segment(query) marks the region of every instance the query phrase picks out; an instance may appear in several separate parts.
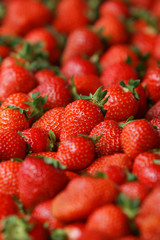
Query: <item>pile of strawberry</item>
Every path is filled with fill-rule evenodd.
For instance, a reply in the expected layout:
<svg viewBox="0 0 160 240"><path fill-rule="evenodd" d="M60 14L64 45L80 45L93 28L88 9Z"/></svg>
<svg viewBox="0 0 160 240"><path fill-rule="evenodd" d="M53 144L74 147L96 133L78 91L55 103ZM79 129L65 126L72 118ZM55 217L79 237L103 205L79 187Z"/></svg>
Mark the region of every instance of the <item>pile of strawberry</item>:
<svg viewBox="0 0 160 240"><path fill-rule="evenodd" d="M0 159L0 240L160 240L160 46L160 0L1 0L0 5Z"/></svg>

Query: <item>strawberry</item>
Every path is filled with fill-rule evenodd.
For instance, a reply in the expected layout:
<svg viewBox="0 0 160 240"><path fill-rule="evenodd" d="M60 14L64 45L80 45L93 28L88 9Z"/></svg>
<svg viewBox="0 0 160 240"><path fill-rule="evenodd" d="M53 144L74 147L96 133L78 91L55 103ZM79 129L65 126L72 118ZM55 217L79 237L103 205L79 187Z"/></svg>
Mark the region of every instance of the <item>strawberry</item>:
<svg viewBox="0 0 160 240"><path fill-rule="evenodd" d="M8 56L9 56L11 50L6 46L0 45L0 56L2 59Z"/></svg>
<svg viewBox="0 0 160 240"><path fill-rule="evenodd" d="M139 95L138 95L136 90L134 90L138 87L140 80L133 81L135 80L131 79L128 83L129 84L125 84L123 81L121 82L120 83L121 86L117 86L108 88L106 97L109 97L108 101L105 103L104 107L107 111L106 115L105 116L105 120L111 119L117 121L122 121L126 120L131 116L135 116L137 112L138 108L139 101Z"/></svg>
<svg viewBox="0 0 160 240"><path fill-rule="evenodd" d="M160 101L159 101L155 104L147 111L146 116L147 120L151 120L156 118L160 118Z"/></svg>
<svg viewBox="0 0 160 240"><path fill-rule="evenodd" d="M33 217L43 224L46 224L44 223L48 222L49 226L48 225L50 231L51 230L59 228L62 228L64 225L64 223L60 221L53 216L51 212L52 206L52 200L48 200L50 201L46 201L39 204L35 207L33 213Z"/></svg>
<svg viewBox="0 0 160 240"><path fill-rule="evenodd" d="M100 62L102 66L103 71L104 70L111 65L120 62L126 62L126 61L128 57L131 58L133 64L135 67L138 63L138 58L136 54L131 50L130 49L127 45L118 44L111 46L101 57Z"/></svg>
<svg viewBox="0 0 160 240"><path fill-rule="evenodd" d="M100 87L95 93L93 96L91 93L89 97L81 97L85 99L80 99L69 104L67 106L65 109L64 117L63 119L62 130L60 135L60 139L61 141L74 134L78 133L88 135L93 128L94 127L104 119L103 112L102 114L103 109L103 105L106 100L107 102L107 98L103 103L103 100L102 100L106 93L106 91L101 92L102 87L101 89Z"/></svg>
<svg viewBox="0 0 160 240"><path fill-rule="evenodd" d="M153 119L149 122L154 126L155 126L160 137L160 118L154 118L156 119Z"/></svg>
<svg viewBox="0 0 160 240"><path fill-rule="evenodd" d="M1 161L10 159L11 158L25 158L26 152L26 146L25 142L21 136L17 133L12 131L4 130L6 131L0 131L0 159Z"/></svg>
<svg viewBox="0 0 160 240"><path fill-rule="evenodd" d="M141 238L133 236L129 235L131 236L121 237L123 238L119 238L116 240L143 240Z"/></svg>
<svg viewBox="0 0 160 240"><path fill-rule="evenodd" d="M137 199L141 202L146 198L148 194L148 190L143 184L138 181L130 181L132 182L127 182L122 184L120 187L120 192L124 194L129 198L133 200L133 199Z"/></svg>
<svg viewBox="0 0 160 240"><path fill-rule="evenodd" d="M160 52L158 47L160 42L160 34L157 34L155 40L152 53L153 53L153 57L157 60L160 60Z"/></svg>
<svg viewBox="0 0 160 240"><path fill-rule="evenodd" d="M89 21L86 15L87 10L88 12L88 7L85 1L83 0L76 0L78 1L72 0L63 0L57 3L56 16L54 20L53 21L53 26L60 32L68 34L75 30L79 28L87 25Z"/></svg>
<svg viewBox="0 0 160 240"><path fill-rule="evenodd" d="M106 41L110 44L124 43L127 41L128 35L127 37L127 32L125 31L125 27L123 23L117 18L118 17L112 14L108 14L103 17L100 18L95 22L94 27L95 30L99 30L102 29L102 36L107 37L108 37L108 41Z"/></svg>
<svg viewBox="0 0 160 240"><path fill-rule="evenodd" d="M51 142L49 138L49 136L44 130L37 128L30 128L21 132L21 133L24 138L25 142L29 144L30 149L28 149L32 152L37 153L42 152L49 151L49 150L51 146Z"/></svg>
<svg viewBox="0 0 160 240"><path fill-rule="evenodd" d="M147 82L147 91L149 95L149 96L152 100L154 102L158 102L160 99L160 93L159 95L160 87L160 69L158 67L151 69L150 67L150 69L146 75L145 79L143 80Z"/></svg>
<svg viewBox="0 0 160 240"><path fill-rule="evenodd" d="M50 158L44 158L46 157L40 159L33 157L27 157L22 164L18 174L18 184L20 196L20 198L25 207L29 208L33 208L34 207L39 203L48 200L53 197L62 189L63 189L66 184L68 180L68 179L65 174L60 168L62 168L65 166L60 165L59 162ZM57 168L52 166L52 164L57 167ZM45 163L49 161L49 164ZM31 170L34 169L34 171Z"/></svg>
<svg viewBox="0 0 160 240"><path fill-rule="evenodd" d="M151 0L129 0L129 1L134 7L145 8L149 8L151 4Z"/></svg>
<svg viewBox="0 0 160 240"><path fill-rule="evenodd" d="M73 223L65 226L63 230L64 230L64 231L67 235L67 237L71 240L79 240L79 239L82 235L82 234L85 229L85 224L80 222L81 223Z"/></svg>
<svg viewBox="0 0 160 240"><path fill-rule="evenodd" d="M39 85L30 92L30 94L32 94L38 92L41 97L47 96L47 102L45 105L46 108L65 107L70 101L71 103L71 94L67 83L63 78L59 77L53 77L51 82L45 82Z"/></svg>
<svg viewBox="0 0 160 240"><path fill-rule="evenodd" d="M78 29L72 32L71 33L68 38L67 41L62 57L62 62L63 64L73 57L83 57L84 55L87 57L91 57L96 53L99 51L101 51L103 47L102 48L102 43L98 35L92 31L86 28L81 28L83 29Z"/></svg>
<svg viewBox="0 0 160 240"><path fill-rule="evenodd" d="M66 166L68 170L72 170L77 171L75 170L80 170L87 167L94 159L95 157L95 146L94 142L98 141L98 140L100 136L97 138L89 138L88 136L78 135L72 135L65 140L61 142L59 148L58 146L57 159L59 159L62 164Z"/></svg>
<svg viewBox="0 0 160 240"><path fill-rule="evenodd" d="M121 127L119 127L118 123L112 120L108 120L106 121L100 122L99 124L94 127L90 133L91 138L92 137L95 137L102 134L102 136L98 141L96 144L96 152L99 157L101 156L114 154L114 153L122 151L120 139L121 131L122 131Z"/></svg>
<svg viewBox="0 0 160 240"><path fill-rule="evenodd" d="M63 64L61 68L62 73L68 78L72 78L70 77L75 76L92 75L97 75L97 71L95 66L94 65L94 64L87 60L83 59L80 57L73 57Z"/></svg>
<svg viewBox="0 0 160 240"><path fill-rule="evenodd" d="M22 163L19 161L13 161L9 160L0 163L0 192L7 195L13 195L18 196L19 192L18 185L18 172Z"/></svg>
<svg viewBox="0 0 160 240"><path fill-rule="evenodd" d="M112 181L108 179L95 178L89 177L78 177L72 180L71 180L66 189L60 193L53 199L52 206L52 214L57 218L61 220L68 221L72 221L84 219L94 210L98 207L102 206L106 203L111 203L115 198L117 194L117 190L116 187Z"/></svg>
<svg viewBox="0 0 160 240"><path fill-rule="evenodd" d="M135 70L134 67L123 62L116 62L118 63L114 63L108 67L103 71L101 76L100 79L102 83L104 88L112 87L115 86L119 86L120 81L122 80L126 83L128 83L129 80L132 79L136 80L137 79L137 75Z"/></svg>
<svg viewBox="0 0 160 240"><path fill-rule="evenodd" d="M27 216L22 218L15 215L12 215L2 220L2 240L9 239L25 239L42 240L46 240L48 239L46 230L44 228L42 224L34 219L33 217L29 217Z"/></svg>
<svg viewBox="0 0 160 240"><path fill-rule="evenodd" d="M0 193L1 204L0 207L0 220L4 219L3 218L16 213L17 211L15 203L13 199L10 195L7 195Z"/></svg>
<svg viewBox="0 0 160 240"><path fill-rule="evenodd" d="M135 158L139 153L155 148L159 146L159 140L158 135L156 131L146 120L140 119L141 120L136 120L129 123L123 128L121 136L121 141L124 152L130 157Z"/></svg>
<svg viewBox="0 0 160 240"><path fill-rule="evenodd" d="M152 6L151 7L151 12L155 15L153 16L159 17L160 15L160 2L157 0L155 0Z"/></svg>
<svg viewBox="0 0 160 240"><path fill-rule="evenodd" d="M45 82L50 82L51 80L55 75L53 71L49 69L41 69L43 70L39 70L39 71L35 73L35 77L38 83L39 84L43 84Z"/></svg>
<svg viewBox="0 0 160 240"><path fill-rule="evenodd" d="M80 238L77 240L86 240L90 239L95 240L109 240L109 238L106 238L106 235L99 231L95 230L85 230L82 234Z"/></svg>
<svg viewBox="0 0 160 240"><path fill-rule="evenodd" d="M65 108L61 107L57 107L59 108L55 108L51 109L45 113L44 114L43 116L32 125L32 128L39 128L47 132L49 131L49 129L53 131L56 137L56 139L59 139L61 130L62 128L62 121L64 113Z"/></svg>
<svg viewBox="0 0 160 240"><path fill-rule="evenodd" d="M81 76L76 76L73 78L76 89L78 94L86 95L88 96L91 92L91 94L95 94L93 93L102 85L100 79L99 80L98 76L94 75L85 75ZM72 81L70 78L69 82L73 88L73 86Z"/></svg>
<svg viewBox="0 0 160 240"><path fill-rule="evenodd" d="M127 6L125 5L126 4L117 0L111 0L103 3L102 3L99 9L100 15L105 17L108 14L112 14L119 18L120 17L124 16L127 17L129 16L129 12Z"/></svg>
<svg viewBox="0 0 160 240"><path fill-rule="evenodd" d="M23 67L18 65L16 65L6 68L2 68L0 74L0 101L4 101L10 94L18 92L28 93L30 91L36 86L36 81L33 75Z"/></svg>
<svg viewBox="0 0 160 240"><path fill-rule="evenodd" d="M115 166L120 167L124 169L131 169L132 167L132 159L127 156L126 154L122 153L116 153L116 154L104 156L100 158L96 159L96 161L95 161L88 167L87 172L91 174L94 174L99 171L105 171L106 167L109 166Z"/></svg>
<svg viewBox="0 0 160 240"><path fill-rule="evenodd" d="M58 51L58 45L57 41L53 35L47 29L43 28L36 28L27 33L26 37L25 35L25 40L30 43L36 43L41 42L42 44L42 49L48 53L50 61L54 63L55 63L59 56Z"/></svg>
<svg viewBox="0 0 160 240"><path fill-rule="evenodd" d="M29 120L26 110L20 108L15 106L10 106L4 109L0 112L0 130L6 130L15 131L15 132L24 130L28 128L29 128Z"/></svg>
<svg viewBox="0 0 160 240"><path fill-rule="evenodd" d="M50 11L42 2L38 1L39 2L32 0L22 0L24 1L18 0L13 0L15 1L10 1L8 5L7 4L7 9L5 18L3 22L4 26L8 27L13 29L15 33L19 35L23 35L27 33L30 30L34 28L43 26L48 23L51 19L51 13ZM29 10L24 12L24 9L28 9Z"/></svg>
<svg viewBox="0 0 160 240"><path fill-rule="evenodd" d="M95 230L100 231L106 235L107 237L116 238L125 236L130 232L129 228L128 219L125 214L124 214L120 208L113 204L107 204L109 205L105 205L97 209L89 216L86 226L87 229L91 230Z"/></svg>

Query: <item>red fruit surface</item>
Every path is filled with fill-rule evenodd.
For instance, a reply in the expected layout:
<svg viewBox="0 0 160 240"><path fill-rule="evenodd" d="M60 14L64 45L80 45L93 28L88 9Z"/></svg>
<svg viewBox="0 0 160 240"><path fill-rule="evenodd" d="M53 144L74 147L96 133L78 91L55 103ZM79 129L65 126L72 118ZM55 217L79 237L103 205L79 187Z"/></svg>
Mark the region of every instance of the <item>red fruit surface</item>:
<svg viewBox="0 0 160 240"><path fill-rule="evenodd" d="M36 72L35 77L38 83L41 84L45 83L46 82L50 82L53 77L55 77L55 76L54 72L48 69L41 69L43 70L38 70L40 71Z"/></svg>
<svg viewBox="0 0 160 240"><path fill-rule="evenodd" d="M17 211L16 206L13 199L10 195L7 195L0 193L1 204L0 207L0 220L4 219L3 218L16 213Z"/></svg>
<svg viewBox="0 0 160 240"><path fill-rule="evenodd" d="M147 111L146 116L147 120L151 120L155 118L160 118L160 101L157 102L157 103L152 106L154 107L152 107Z"/></svg>

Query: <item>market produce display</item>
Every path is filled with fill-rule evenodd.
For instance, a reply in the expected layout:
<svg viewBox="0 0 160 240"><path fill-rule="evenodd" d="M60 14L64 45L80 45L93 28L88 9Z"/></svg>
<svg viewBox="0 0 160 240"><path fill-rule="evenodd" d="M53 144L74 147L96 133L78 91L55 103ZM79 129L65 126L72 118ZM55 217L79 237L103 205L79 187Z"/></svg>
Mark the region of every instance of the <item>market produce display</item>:
<svg viewBox="0 0 160 240"><path fill-rule="evenodd" d="M160 0L0 0L0 7L0 240L160 240Z"/></svg>

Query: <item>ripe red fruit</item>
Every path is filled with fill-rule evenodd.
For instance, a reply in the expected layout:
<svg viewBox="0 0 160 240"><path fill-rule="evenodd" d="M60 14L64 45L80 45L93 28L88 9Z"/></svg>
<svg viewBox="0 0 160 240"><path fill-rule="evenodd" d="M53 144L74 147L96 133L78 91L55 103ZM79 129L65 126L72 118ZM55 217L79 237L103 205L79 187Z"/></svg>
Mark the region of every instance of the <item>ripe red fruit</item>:
<svg viewBox="0 0 160 240"><path fill-rule="evenodd" d="M15 65L7 68L2 68L0 74L0 101L4 101L10 94L18 92L28 93L30 91L36 86L36 80L32 74L32 73L27 70L23 67L19 65Z"/></svg>
<svg viewBox="0 0 160 240"><path fill-rule="evenodd" d="M15 203L13 199L10 195L7 195L0 193L1 204L0 205L0 220L4 219L3 218L16 213L17 211Z"/></svg>
<svg viewBox="0 0 160 240"><path fill-rule="evenodd" d="M9 56L11 49L4 45L0 45L0 55L2 59L8 56Z"/></svg>
<svg viewBox="0 0 160 240"><path fill-rule="evenodd" d="M90 134L91 138L92 137L98 136L102 134L102 136L98 141L96 144L96 152L99 157L101 156L114 154L114 153L122 151L120 139L120 137L122 129L123 128L119 127L118 123L112 120L108 120L101 122L93 128Z"/></svg>
<svg viewBox="0 0 160 240"><path fill-rule="evenodd" d="M52 130L54 133L56 137L56 139L59 139L61 130L62 128L63 119L64 113L65 108L63 107L57 107L59 108L55 108L51 109L45 113L41 117L41 118L36 121L32 126L32 128L39 128L47 132L50 130Z"/></svg>
<svg viewBox="0 0 160 240"><path fill-rule="evenodd" d="M157 102L157 103L152 106L154 107L152 107L148 110L146 114L146 118L149 120L151 120L155 118L160 118L160 101Z"/></svg>
<svg viewBox="0 0 160 240"><path fill-rule="evenodd" d="M66 189L60 193L53 199L52 206L52 214L57 218L61 220L70 221L72 221L84 219L94 210L98 207L103 205L106 203L111 203L115 198L117 194L117 190L115 185L114 184L111 180L107 179L88 177L78 177L72 180L71 180Z"/></svg>
<svg viewBox="0 0 160 240"><path fill-rule="evenodd" d="M106 235L107 237L116 238L125 236L130 233L128 219L126 215L124 214L120 208L115 205L111 204L109 204L96 209L89 217L86 226L87 229L91 230L95 230L100 231Z"/></svg>
<svg viewBox="0 0 160 240"><path fill-rule="evenodd" d="M18 185L18 172L20 168L21 164L21 162L8 160L9 161L5 161L1 163L0 164L0 192L7 195L13 195L18 196L19 192Z"/></svg>
<svg viewBox="0 0 160 240"><path fill-rule="evenodd" d="M68 180L68 179L63 171L58 168L53 167L51 164L57 164L57 166L59 166L57 161L52 161L52 159L47 160L39 159L32 157L27 157L22 164L18 174L18 184L20 196L20 198L24 206L28 208L32 208L36 206L37 204L42 202L48 200L53 197L62 189L63 189L66 184ZM48 164L44 161L47 161L52 162Z"/></svg>
<svg viewBox="0 0 160 240"><path fill-rule="evenodd" d="M26 144L22 137L17 133L16 132L8 131L4 130L6 131L0 131L0 161L7 160L9 160L11 158L24 158L26 154Z"/></svg>
<svg viewBox="0 0 160 240"><path fill-rule="evenodd" d="M68 61L64 63L61 69L62 73L68 78L72 78L70 77L75 76L92 75L97 75L97 71L95 65L89 61L79 57L74 57L68 60Z"/></svg>
<svg viewBox="0 0 160 240"><path fill-rule="evenodd" d="M131 169L132 167L132 159L125 154L123 153L116 153L116 154L104 156L95 160L88 168L87 171L89 173L94 174L99 171L105 171L105 168L108 166L116 166L120 167L124 169Z"/></svg>
<svg viewBox="0 0 160 240"><path fill-rule="evenodd" d="M74 31L69 35L62 57L62 62L63 64L70 59L74 57L83 57L84 55L88 57L90 57L96 53L97 52L102 50L102 43L99 36L97 34L90 30L86 28L82 28Z"/></svg>
<svg viewBox="0 0 160 240"><path fill-rule="evenodd" d="M59 148L58 146L57 159L59 159L62 164L66 166L68 170L74 170L74 171L83 169L85 168L94 160L95 156L95 146L94 141L87 136L84 137L79 135L73 135L68 138L60 143L60 144Z"/></svg>
<svg viewBox="0 0 160 240"><path fill-rule="evenodd" d="M81 240L86 240L90 239L95 240L109 240L109 238L106 238L106 235L99 231L95 230L85 230L82 234L82 236L78 239Z"/></svg>
<svg viewBox="0 0 160 240"><path fill-rule="evenodd" d="M158 135L156 131L146 120L140 119L141 120L136 120L129 123L123 128L121 136L121 141L123 149L128 156L134 158L140 153L157 147L159 146L159 140Z"/></svg>
<svg viewBox="0 0 160 240"><path fill-rule="evenodd" d="M149 122L154 126L155 126L160 137L160 118L154 118L156 119L153 119Z"/></svg>
<svg viewBox="0 0 160 240"><path fill-rule="evenodd" d="M52 81L52 78L55 77L55 73L51 70L47 69L41 69L43 70L39 70L39 71L35 73L35 77L37 81L39 84L43 84L44 82L48 82Z"/></svg>

